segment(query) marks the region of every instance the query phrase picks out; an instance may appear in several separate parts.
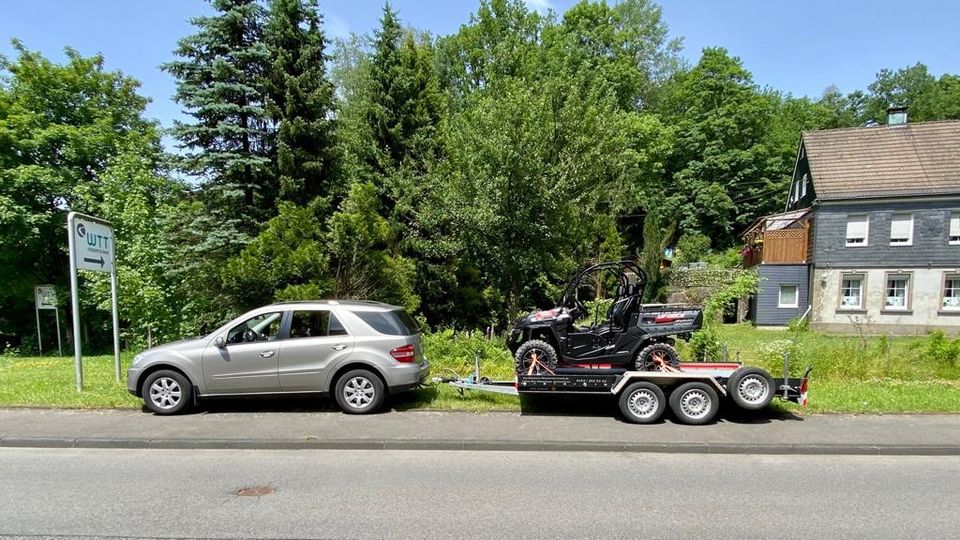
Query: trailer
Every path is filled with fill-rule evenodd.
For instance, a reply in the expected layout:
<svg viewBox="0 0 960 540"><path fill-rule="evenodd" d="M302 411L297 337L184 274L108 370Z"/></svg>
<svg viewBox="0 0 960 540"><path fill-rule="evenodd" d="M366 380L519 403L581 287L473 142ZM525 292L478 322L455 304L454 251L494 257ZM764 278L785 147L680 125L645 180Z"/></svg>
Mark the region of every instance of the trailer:
<svg viewBox="0 0 960 540"><path fill-rule="evenodd" d="M811 367L807 367L801 378L790 377L789 357L784 357L783 378L774 378L764 369L744 366L742 362L685 362L676 367L661 365L659 371L641 371L611 368L605 365L586 364L544 371L519 373L513 381L494 381L481 376L479 357L475 361L475 370L468 378L433 378L434 383L447 384L459 389L461 395L467 391L478 391L520 396L527 394L583 394L612 395L617 397L620 411L627 421L647 425L660 419L668 407L679 422L694 425L709 423L716 415L722 399L727 399L741 409L758 410L766 408L774 398L806 407L808 403L807 390Z"/></svg>

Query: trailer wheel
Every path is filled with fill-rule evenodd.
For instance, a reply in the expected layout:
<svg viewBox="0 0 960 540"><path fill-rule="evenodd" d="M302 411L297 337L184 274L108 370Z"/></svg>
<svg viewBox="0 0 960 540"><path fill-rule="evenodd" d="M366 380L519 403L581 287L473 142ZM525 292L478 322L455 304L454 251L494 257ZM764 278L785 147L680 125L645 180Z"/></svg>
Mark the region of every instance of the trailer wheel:
<svg viewBox="0 0 960 540"><path fill-rule="evenodd" d="M733 401L740 407L747 410L759 410L765 408L770 404L775 392L773 378L765 370L757 368L740 368L732 374L727 383L727 390Z"/></svg>
<svg viewBox="0 0 960 540"><path fill-rule="evenodd" d="M556 368L558 359L556 351L549 343L539 340L531 340L522 344L518 349L515 355L515 364L518 373L523 374L537 375L544 374L552 374Z"/></svg>
<svg viewBox="0 0 960 540"><path fill-rule="evenodd" d="M655 422L662 416L667 404L664 394L658 386L649 382L642 381L631 384L621 392L619 400L619 408L627 421L639 424L647 424Z"/></svg>
<svg viewBox="0 0 960 540"><path fill-rule="evenodd" d="M719 399L715 390L707 384L700 382L691 382L678 386L670 395L669 402L671 409L677 420L685 424L698 425L710 422L717 413L719 406Z"/></svg>
<svg viewBox="0 0 960 540"><path fill-rule="evenodd" d="M663 371L664 366L668 366L674 368L679 368L680 362L679 352L671 344L664 342L657 342L644 347L637 355L635 361L635 369L642 371Z"/></svg>

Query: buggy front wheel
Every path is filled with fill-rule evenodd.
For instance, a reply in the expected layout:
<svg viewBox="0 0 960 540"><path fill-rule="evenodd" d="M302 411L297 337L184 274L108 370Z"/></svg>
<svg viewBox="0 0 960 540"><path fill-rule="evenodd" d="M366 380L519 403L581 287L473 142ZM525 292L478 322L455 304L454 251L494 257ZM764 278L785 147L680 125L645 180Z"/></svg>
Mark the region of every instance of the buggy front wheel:
<svg viewBox="0 0 960 540"><path fill-rule="evenodd" d="M555 350L549 343L539 340L531 340L522 344L517 350L515 357L516 370L519 374L530 375L553 374L557 364L557 354Z"/></svg>

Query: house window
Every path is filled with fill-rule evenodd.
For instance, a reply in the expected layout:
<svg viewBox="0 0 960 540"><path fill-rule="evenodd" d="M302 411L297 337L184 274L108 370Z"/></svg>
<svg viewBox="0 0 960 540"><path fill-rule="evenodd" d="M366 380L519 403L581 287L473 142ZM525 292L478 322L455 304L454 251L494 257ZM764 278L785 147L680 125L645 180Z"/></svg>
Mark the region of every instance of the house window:
<svg viewBox="0 0 960 540"><path fill-rule="evenodd" d="M949 230L949 245L960 245L960 212L953 212L950 217Z"/></svg>
<svg viewBox="0 0 960 540"><path fill-rule="evenodd" d="M890 245L903 245L907 246L912 245L913 219L912 214L904 213L899 214L893 214L891 221L891 228Z"/></svg>
<svg viewBox="0 0 960 540"><path fill-rule="evenodd" d="M805 197L807 193L807 186L809 181L809 177L808 174L804 174L802 178L801 189L801 197Z"/></svg>
<svg viewBox="0 0 960 540"><path fill-rule="evenodd" d="M851 215L847 217L846 242L846 246L866 246L867 244L869 221L867 215Z"/></svg>
<svg viewBox="0 0 960 540"><path fill-rule="evenodd" d="M949 311L960 311L960 275L954 274L945 276L943 297L942 302L942 309Z"/></svg>
<svg viewBox="0 0 960 540"><path fill-rule="evenodd" d="M909 294L910 276L905 274L887 274L884 310L905 310L909 309Z"/></svg>
<svg viewBox="0 0 960 540"><path fill-rule="evenodd" d="M798 308L798 286L795 284L781 284L779 290L779 297L778 308Z"/></svg>
<svg viewBox="0 0 960 540"><path fill-rule="evenodd" d="M843 274L841 280L840 308L849 310L854 309L864 309L864 304L863 300L864 280L863 275L857 274Z"/></svg>

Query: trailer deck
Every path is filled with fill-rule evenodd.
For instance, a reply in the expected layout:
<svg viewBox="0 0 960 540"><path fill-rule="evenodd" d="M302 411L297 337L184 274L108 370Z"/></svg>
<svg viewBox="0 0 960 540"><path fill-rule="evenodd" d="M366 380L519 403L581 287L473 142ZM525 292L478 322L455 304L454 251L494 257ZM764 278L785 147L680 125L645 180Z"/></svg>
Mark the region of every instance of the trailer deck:
<svg viewBox="0 0 960 540"><path fill-rule="evenodd" d="M524 394L592 394L621 396L621 410L629 420L639 423L648 423L658 418L663 411L669 395L671 407L679 418L686 423L700 423L703 418L712 418L716 411L719 399L730 397L732 401L742 408L754 410L766 407L771 399L776 398L806 407L808 402L807 394L808 378L812 368L808 367L802 377L789 377L789 360L785 357L783 378L774 378L762 370L744 367L741 362L724 362L718 363L696 362L681 363L679 368L664 366L661 371L638 371L600 367L578 367L556 368L552 373L534 374L518 374L514 381L494 381L481 376L479 359L475 360L475 372L466 378L434 378L434 382L448 384L458 389L462 396L465 391L478 391L520 396ZM637 415L636 411L645 411L653 406L649 416ZM699 407L705 407L703 416L699 416ZM678 390L683 395L674 400Z"/></svg>

